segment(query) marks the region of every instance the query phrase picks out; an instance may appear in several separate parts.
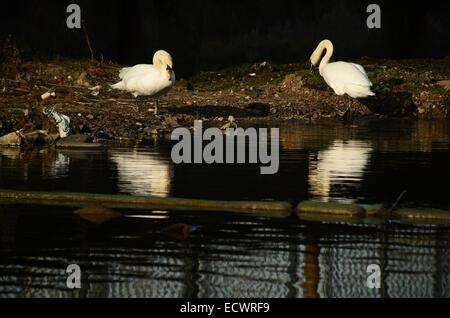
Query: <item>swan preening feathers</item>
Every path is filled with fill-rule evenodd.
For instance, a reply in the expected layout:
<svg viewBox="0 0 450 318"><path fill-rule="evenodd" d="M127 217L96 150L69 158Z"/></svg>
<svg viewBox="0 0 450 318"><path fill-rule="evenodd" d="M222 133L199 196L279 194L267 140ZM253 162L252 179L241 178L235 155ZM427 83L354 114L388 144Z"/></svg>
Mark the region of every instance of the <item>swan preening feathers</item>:
<svg viewBox="0 0 450 318"><path fill-rule="evenodd" d="M168 92L175 85L175 74L173 70L173 63L171 55L163 50L159 50L154 55L153 60L153 64L139 64L132 67L126 67L121 69L119 75L121 81L111 86L113 89L117 89L127 91L133 94L134 97L145 96L158 97ZM157 111L157 105L155 108L155 114Z"/></svg>
<svg viewBox="0 0 450 318"><path fill-rule="evenodd" d="M337 95L342 95L346 94L353 98L361 98L375 95L371 90L372 84L368 77L367 73L361 65L353 63L343 62L342 61L329 63L331 57L333 53L333 43L329 40L322 40L310 57L311 64L315 66L320 60L319 69L319 73L324 79L328 86L332 88ZM322 59L321 58L322 54L326 49L326 53Z"/></svg>

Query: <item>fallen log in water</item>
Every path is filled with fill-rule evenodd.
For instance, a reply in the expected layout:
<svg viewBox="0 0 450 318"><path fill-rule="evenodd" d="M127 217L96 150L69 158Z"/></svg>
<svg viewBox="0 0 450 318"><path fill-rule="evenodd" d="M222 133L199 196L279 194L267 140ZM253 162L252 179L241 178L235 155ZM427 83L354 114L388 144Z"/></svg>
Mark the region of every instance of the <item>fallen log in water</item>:
<svg viewBox="0 0 450 318"><path fill-rule="evenodd" d="M160 209L179 210L212 211L237 212L257 212L274 216L284 217L291 214L291 204L287 202L263 201L224 201L208 200L146 196L117 195L99 194L75 193L41 192L18 191L0 190L0 201L17 204L42 204L49 205L80 206L99 205L110 208L143 208Z"/></svg>
<svg viewBox="0 0 450 318"><path fill-rule="evenodd" d="M450 211L441 210L435 209L417 209L403 208L395 211L393 215L403 223L420 224L425 222L429 224L448 224L450 221Z"/></svg>
<svg viewBox="0 0 450 318"><path fill-rule="evenodd" d="M394 220L405 223L436 224L450 224L450 211L437 210L431 209L426 210L416 209L400 209L388 214L381 204L366 205L346 204L330 202L303 201L293 207L289 202L281 201L225 201L164 197L120 195L52 192L43 192L0 190L0 204L38 204L77 207L99 206L107 208L156 209L196 211L212 211L250 213L275 217L284 217L295 215L300 219L312 221L345 222L361 222L377 224L390 220Z"/></svg>
<svg viewBox="0 0 450 318"><path fill-rule="evenodd" d="M298 204L295 210L299 216L308 215L330 215L337 216L341 218L360 218L365 217L366 213L365 209L360 206L350 204L346 204L331 202L323 202L307 201L303 201Z"/></svg>

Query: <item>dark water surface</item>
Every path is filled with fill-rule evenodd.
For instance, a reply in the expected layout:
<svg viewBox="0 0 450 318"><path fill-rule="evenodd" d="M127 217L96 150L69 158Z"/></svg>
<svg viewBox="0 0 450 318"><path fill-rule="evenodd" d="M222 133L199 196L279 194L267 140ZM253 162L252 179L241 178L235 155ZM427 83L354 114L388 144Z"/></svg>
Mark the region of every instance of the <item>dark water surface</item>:
<svg viewBox="0 0 450 318"><path fill-rule="evenodd" d="M321 297L450 297L450 227L443 225L372 225L306 222L291 218L281 219L223 213L120 210L125 216L101 222L93 222L72 213L79 208L0 204L0 297L50 296L93 297ZM0 149L0 188L5 189L147 195L204 198L212 199L291 200L314 199L332 201L392 204L403 190L408 191L400 204L406 206L425 206L450 209L449 183L450 177L450 124L445 121L390 121L360 124L354 127L284 123L280 128L281 146L280 169L277 175L259 175L260 165L173 165L170 159L171 143L162 141L153 141L138 145L113 145L108 153L42 150L27 152L11 149ZM74 291L66 288L66 266L73 263L80 264L82 271L82 289ZM371 264L381 265L382 282L380 290L366 287L366 267ZM190 234L167 232L162 229L175 224L189 224Z"/></svg>

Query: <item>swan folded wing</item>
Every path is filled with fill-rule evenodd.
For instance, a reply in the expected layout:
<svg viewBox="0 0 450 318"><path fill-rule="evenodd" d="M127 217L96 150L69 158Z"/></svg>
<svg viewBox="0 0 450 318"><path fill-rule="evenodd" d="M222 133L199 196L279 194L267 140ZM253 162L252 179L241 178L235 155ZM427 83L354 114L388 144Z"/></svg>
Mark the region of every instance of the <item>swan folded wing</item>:
<svg viewBox="0 0 450 318"><path fill-rule="evenodd" d="M132 67L126 67L121 69L119 73L120 78L125 80L125 79L137 76L141 76L158 70L153 66L155 65L147 64L139 64Z"/></svg>
<svg viewBox="0 0 450 318"><path fill-rule="evenodd" d="M340 87L344 87L348 85L355 85L370 88L372 85L365 72L361 72L360 68L355 66L353 63L339 62L327 64L323 71L323 76L330 85L331 86Z"/></svg>
<svg viewBox="0 0 450 318"><path fill-rule="evenodd" d="M151 72L146 72L148 73L138 75L124 79L125 85L127 90L137 93L139 95L156 96L166 91L170 87L172 82L169 81L156 69Z"/></svg>
<svg viewBox="0 0 450 318"><path fill-rule="evenodd" d="M354 63L349 63L358 69L367 79L368 77L368 76L365 70L361 65Z"/></svg>

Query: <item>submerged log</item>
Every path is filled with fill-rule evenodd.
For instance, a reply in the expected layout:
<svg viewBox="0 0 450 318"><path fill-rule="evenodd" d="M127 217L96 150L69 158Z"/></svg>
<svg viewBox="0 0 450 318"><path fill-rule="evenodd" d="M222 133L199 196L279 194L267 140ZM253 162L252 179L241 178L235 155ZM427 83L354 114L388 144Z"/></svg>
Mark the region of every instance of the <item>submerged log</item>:
<svg viewBox="0 0 450 318"><path fill-rule="evenodd" d="M116 211L100 206L91 206L89 207L82 208L72 212L78 215L83 219L95 224L101 224L122 216L122 214Z"/></svg>

